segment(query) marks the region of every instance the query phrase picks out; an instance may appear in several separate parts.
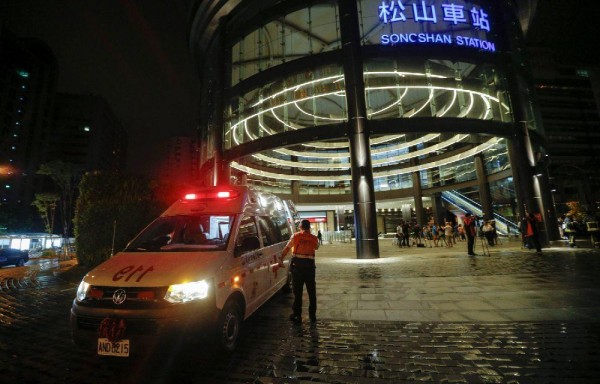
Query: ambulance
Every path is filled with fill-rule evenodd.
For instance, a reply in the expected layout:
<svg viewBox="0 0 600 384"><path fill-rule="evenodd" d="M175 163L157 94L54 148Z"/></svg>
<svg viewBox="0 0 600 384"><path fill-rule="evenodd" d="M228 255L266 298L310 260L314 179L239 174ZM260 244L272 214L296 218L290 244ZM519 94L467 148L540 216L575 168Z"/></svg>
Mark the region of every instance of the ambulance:
<svg viewBox="0 0 600 384"><path fill-rule="evenodd" d="M141 356L155 348L163 348L165 343L179 344L197 336L210 336L209 340L221 351L230 352L235 349L242 323L279 290L290 291L289 257L281 263L279 259L283 249L293 233L297 214L292 203L276 196L245 186L206 187L193 192L172 205L158 218L150 224L120 252L87 273L81 281L71 308L71 327L73 339L77 345L100 356L129 357Z"/></svg>

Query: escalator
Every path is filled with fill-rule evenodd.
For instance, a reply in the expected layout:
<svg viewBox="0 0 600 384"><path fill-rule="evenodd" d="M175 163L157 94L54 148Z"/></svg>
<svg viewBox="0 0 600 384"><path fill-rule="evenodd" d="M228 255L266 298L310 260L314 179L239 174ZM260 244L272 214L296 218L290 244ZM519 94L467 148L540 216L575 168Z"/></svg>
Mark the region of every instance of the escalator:
<svg viewBox="0 0 600 384"><path fill-rule="evenodd" d="M442 200L452 205L462 212L462 213L469 212L476 216L482 217L483 215L480 204L455 191L444 191L442 194ZM496 223L496 228L499 233L505 235L519 233L519 225L499 214L494 212L494 219Z"/></svg>

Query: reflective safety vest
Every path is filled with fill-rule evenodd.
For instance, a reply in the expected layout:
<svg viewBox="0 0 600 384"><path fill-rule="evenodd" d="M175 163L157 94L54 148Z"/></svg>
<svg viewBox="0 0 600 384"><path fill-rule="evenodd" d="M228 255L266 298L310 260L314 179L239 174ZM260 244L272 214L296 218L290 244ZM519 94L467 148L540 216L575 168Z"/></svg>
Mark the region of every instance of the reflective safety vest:
<svg viewBox="0 0 600 384"><path fill-rule="evenodd" d="M319 242L317 237L313 235L308 232L301 231L294 234L288 243L288 247L292 249L293 257L301 258L314 259L315 257L315 252L319 247Z"/></svg>

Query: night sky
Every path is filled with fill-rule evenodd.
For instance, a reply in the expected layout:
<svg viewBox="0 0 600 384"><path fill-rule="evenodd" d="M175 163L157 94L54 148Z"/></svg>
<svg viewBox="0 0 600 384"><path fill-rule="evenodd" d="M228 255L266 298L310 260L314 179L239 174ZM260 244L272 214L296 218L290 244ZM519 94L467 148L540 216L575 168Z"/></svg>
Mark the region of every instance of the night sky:
<svg viewBox="0 0 600 384"><path fill-rule="evenodd" d="M59 91L84 94L89 93L104 96L129 134L129 171L149 174L160 159L160 148L164 139L176 134L193 135L197 124L199 79L192 64L187 42L187 0L182 0L1 0L0 15L2 23L18 36L41 38L51 47L60 65ZM569 62L597 63L595 57L600 35L597 1L588 0L569 1L561 0L540 0L538 14L530 29L530 41L554 48L559 56Z"/></svg>
<svg viewBox="0 0 600 384"><path fill-rule="evenodd" d="M600 46L600 2L596 0L539 0L536 14L530 28L528 38L530 44L542 45L553 49L559 62L566 64L583 64L600 67L598 58Z"/></svg>
<svg viewBox="0 0 600 384"><path fill-rule="evenodd" d="M129 134L129 148L128 171L150 174L160 158L161 141L173 135L194 135L197 125L199 80L193 67L187 44L187 0L146 0L140 1L92 0L1 0L0 5L0 16L3 25L18 36L40 38L48 44L56 56L59 67L58 91L82 94L94 94L104 96Z"/></svg>

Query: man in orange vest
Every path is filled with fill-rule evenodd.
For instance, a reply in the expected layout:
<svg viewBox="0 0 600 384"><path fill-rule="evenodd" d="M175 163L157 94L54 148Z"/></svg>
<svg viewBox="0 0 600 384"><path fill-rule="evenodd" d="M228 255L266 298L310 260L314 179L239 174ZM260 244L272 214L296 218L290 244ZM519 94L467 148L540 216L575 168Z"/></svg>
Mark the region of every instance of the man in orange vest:
<svg viewBox="0 0 600 384"><path fill-rule="evenodd" d="M315 268L315 252L319 247L319 243L318 238L310 233L310 222L307 220L302 220L300 225L301 231L294 234L282 252L281 261L292 249L292 259L290 265L292 272L292 279L294 296L294 300L292 308L293 312L289 319L296 323L301 323L301 321L303 287L305 283L309 299L309 316L312 323L316 322L316 310L317 306L316 297Z"/></svg>

